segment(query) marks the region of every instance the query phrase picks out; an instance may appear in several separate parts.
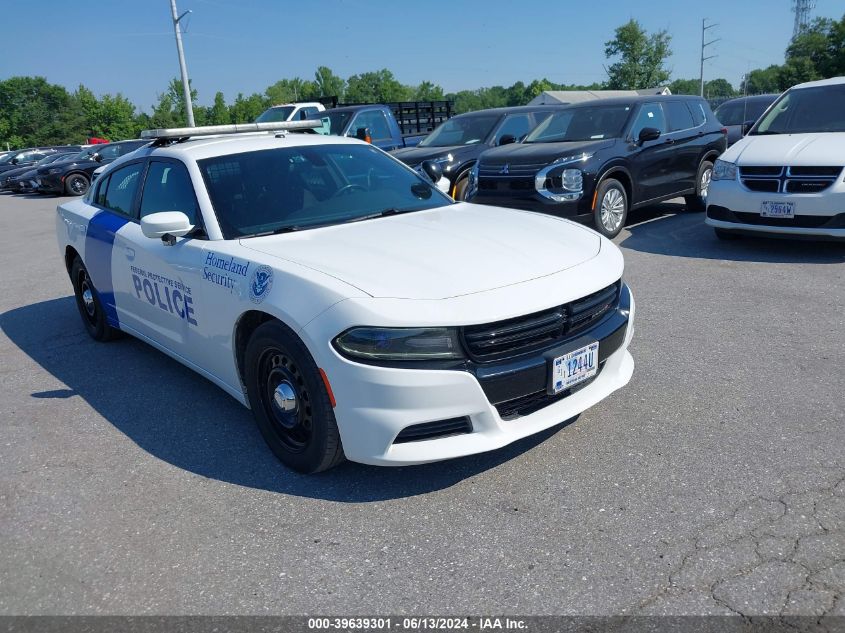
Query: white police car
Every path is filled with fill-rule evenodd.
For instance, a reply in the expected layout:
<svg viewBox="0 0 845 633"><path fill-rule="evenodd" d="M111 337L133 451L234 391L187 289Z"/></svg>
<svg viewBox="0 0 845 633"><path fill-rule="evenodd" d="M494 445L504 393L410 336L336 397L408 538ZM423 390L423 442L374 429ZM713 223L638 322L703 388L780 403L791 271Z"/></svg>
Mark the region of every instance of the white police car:
<svg viewBox="0 0 845 633"><path fill-rule="evenodd" d="M314 121L152 131L144 134L155 142L109 165L85 197L58 206L57 234L85 327L96 340L108 340L121 330L141 339L195 370L250 407L269 446L286 465L303 472L323 471L343 459L389 465L429 462L494 449L571 418L629 382L634 364L627 348L633 332L634 300L622 280L623 258L610 241L579 224L535 213L456 203L396 159L359 140L280 131L313 126ZM262 133L221 134L246 129Z"/></svg>

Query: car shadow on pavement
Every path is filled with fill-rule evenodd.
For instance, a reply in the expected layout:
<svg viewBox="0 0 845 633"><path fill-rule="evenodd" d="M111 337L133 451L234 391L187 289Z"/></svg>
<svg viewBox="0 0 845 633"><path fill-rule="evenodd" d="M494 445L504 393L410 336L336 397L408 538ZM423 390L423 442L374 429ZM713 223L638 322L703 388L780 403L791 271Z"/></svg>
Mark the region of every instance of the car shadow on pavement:
<svg viewBox="0 0 845 633"><path fill-rule="evenodd" d="M443 489L514 458L546 440L572 420L498 450L436 464L392 468L368 466L347 462L327 472L307 477L289 470L279 463L264 442L248 410L204 378L146 344L128 336L106 345L91 340L82 328L72 295L16 308L0 315L0 328L10 340L67 388L32 392L31 397L40 399L81 397L105 419L144 450L170 464L202 476L239 485L298 496L352 503L370 502L417 495Z"/></svg>
<svg viewBox="0 0 845 633"><path fill-rule="evenodd" d="M705 225L703 213L685 213L681 204L665 203L630 212L624 233L616 242L621 248L660 255L706 259L774 263L801 263L834 264L845 262L845 243L790 238L746 237L732 241L722 241L716 237L712 227Z"/></svg>

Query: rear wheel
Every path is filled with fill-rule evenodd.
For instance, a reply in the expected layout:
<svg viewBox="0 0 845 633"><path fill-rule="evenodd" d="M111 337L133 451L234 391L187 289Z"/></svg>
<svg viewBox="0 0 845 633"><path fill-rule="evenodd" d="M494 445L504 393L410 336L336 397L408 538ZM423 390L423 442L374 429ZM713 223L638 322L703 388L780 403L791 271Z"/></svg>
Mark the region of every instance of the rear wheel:
<svg viewBox="0 0 845 633"><path fill-rule="evenodd" d="M706 206L706 199L712 177L713 165L711 161L705 160L700 164L696 178L696 191L694 195L685 196L686 209L689 211L700 212L705 210Z"/></svg>
<svg viewBox="0 0 845 633"><path fill-rule="evenodd" d="M278 321L268 321L257 328L248 342L245 357L245 379L250 405L257 424L265 440L273 452L286 466L303 473L314 473L329 469L344 460L344 455L331 401L319 370L304 344L291 330Z"/></svg>
<svg viewBox="0 0 845 633"><path fill-rule="evenodd" d="M718 239L726 241L732 241L741 239L741 235L731 231L719 228L714 228L715 235Z"/></svg>
<svg viewBox="0 0 845 633"><path fill-rule="evenodd" d="M84 325L89 335L97 341L105 342L114 339L119 335L120 331L110 326L107 321L106 316L97 292L84 265L79 257L75 257L71 267L71 278L78 309Z"/></svg>
<svg viewBox="0 0 845 633"><path fill-rule="evenodd" d="M67 195L80 196L84 195L88 190L90 183L87 177L82 174L72 174L65 179L65 192Z"/></svg>
<svg viewBox="0 0 845 633"><path fill-rule="evenodd" d="M594 224L597 230L608 238L612 238L618 235L623 227L627 217L628 203L626 190L619 181L611 178L601 181L596 194L597 205L594 210Z"/></svg>

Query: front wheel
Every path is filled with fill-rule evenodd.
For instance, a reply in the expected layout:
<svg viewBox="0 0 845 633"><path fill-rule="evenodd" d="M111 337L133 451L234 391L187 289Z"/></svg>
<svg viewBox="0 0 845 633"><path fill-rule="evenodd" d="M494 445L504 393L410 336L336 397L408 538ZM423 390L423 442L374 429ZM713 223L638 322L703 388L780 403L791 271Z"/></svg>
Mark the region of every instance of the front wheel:
<svg viewBox="0 0 845 633"><path fill-rule="evenodd" d="M628 207L627 192L621 183L614 179L610 178L601 182L596 193L597 204L593 212L595 228L606 237L612 238L618 235L623 227L627 217Z"/></svg>
<svg viewBox="0 0 845 633"><path fill-rule="evenodd" d="M72 174L65 179L65 191L67 195L80 196L84 195L88 190L90 183L87 177L82 174Z"/></svg>
<svg viewBox="0 0 845 633"><path fill-rule="evenodd" d="M343 461L344 455L331 401L319 370L304 344L291 330L278 321L268 321L259 326L252 335L247 345L245 356L245 378L250 406L257 424L266 442L277 457L287 466L296 471L308 474L326 470Z"/></svg>
<svg viewBox="0 0 845 633"><path fill-rule="evenodd" d="M465 199L466 191L468 183L468 174L460 178L455 185L454 190L454 200L459 201L464 201Z"/></svg>
<svg viewBox="0 0 845 633"><path fill-rule="evenodd" d="M713 162L705 160L701 163L697 172L696 181L696 190L694 195L685 196L685 206L688 211L699 212L704 211L706 207L706 201L708 192L712 177L713 167Z"/></svg>

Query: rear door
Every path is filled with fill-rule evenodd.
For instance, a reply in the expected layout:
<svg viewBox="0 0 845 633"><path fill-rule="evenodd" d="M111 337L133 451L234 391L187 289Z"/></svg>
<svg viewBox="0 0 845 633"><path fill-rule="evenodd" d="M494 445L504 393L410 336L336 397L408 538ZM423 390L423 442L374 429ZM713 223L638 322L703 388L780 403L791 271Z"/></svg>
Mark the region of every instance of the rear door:
<svg viewBox="0 0 845 633"><path fill-rule="evenodd" d="M685 101L679 100L673 100L662 103L666 115L668 129L667 138L672 140L671 145L674 151L670 153L667 189L666 195L687 192L695 188L695 179L698 168L699 157L701 153L701 139L690 111Z"/></svg>

